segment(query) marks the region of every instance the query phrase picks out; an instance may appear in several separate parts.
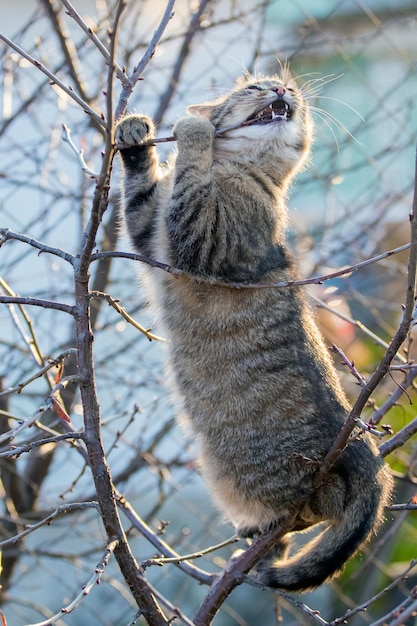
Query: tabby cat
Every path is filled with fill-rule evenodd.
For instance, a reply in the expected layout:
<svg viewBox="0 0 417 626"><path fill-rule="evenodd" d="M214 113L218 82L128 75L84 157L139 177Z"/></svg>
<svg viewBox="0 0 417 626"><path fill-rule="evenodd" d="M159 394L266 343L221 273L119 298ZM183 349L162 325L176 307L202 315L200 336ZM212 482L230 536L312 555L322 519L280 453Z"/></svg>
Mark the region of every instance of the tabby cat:
<svg viewBox="0 0 417 626"><path fill-rule="evenodd" d="M226 95L213 102L189 106L188 116L179 120L174 129L178 149L168 166L161 167L152 140L156 132L151 118L141 115L128 115L117 124L115 135L122 159L125 222L135 250L186 272L177 279L159 269L145 269L151 299L166 337L170 383L179 419L189 425L199 445L199 466L213 498L242 537L250 537L293 520L292 531L303 530L319 522L325 522L324 530L295 555L288 556L288 537L276 544L278 558L262 574L264 584L288 590L310 590L341 571L346 560L356 552L379 527L391 492L392 478L369 434L361 433L344 451L319 489L313 484L318 465L330 449L347 416L349 406L301 288L235 288L232 283L292 281L297 278L296 268L285 242L287 185L303 166L310 150L313 129L308 104L295 84L275 76L259 78L245 76ZM246 124L222 134L215 132L242 122Z"/></svg>

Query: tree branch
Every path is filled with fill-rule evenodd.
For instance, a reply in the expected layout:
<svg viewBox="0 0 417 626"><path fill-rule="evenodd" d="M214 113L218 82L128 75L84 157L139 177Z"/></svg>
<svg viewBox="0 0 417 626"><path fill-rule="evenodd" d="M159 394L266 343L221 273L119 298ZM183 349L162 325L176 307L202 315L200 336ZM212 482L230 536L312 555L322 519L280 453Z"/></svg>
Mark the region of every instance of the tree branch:
<svg viewBox="0 0 417 626"><path fill-rule="evenodd" d="M73 265L74 261L74 256L60 248L50 246L26 235L12 231L7 228L0 228L0 248L7 240L16 240L27 244L37 249L41 252L48 253L59 257Z"/></svg>
<svg viewBox="0 0 417 626"><path fill-rule="evenodd" d="M56 614L46 620L28 625L29 626L49 626L58 622L65 616L74 611L82 602L87 596L93 588L99 584L104 573L105 569L109 562L111 556L116 549L119 541L115 538L109 541L105 552L100 562L96 565L94 574L87 583L82 586L82 590L74 600Z"/></svg>
<svg viewBox="0 0 417 626"><path fill-rule="evenodd" d="M363 409L371 395L388 372L391 363L407 336L412 322L415 303L415 295L417 260L417 155L416 153L415 168L414 191L412 207L409 216L410 226L410 246L408 266L406 294L405 304L402 319L398 329L387 350L373 375L369 379L366 385L362 389L339 435L324 460L316 476L316 484L319 485L331 468L346 446L350 436L355 427ZM389 440L384 446L389 446Z"/></svg>
<svg viewBox="0 0 417 626"><path fill-rule="evenodd" d="M160 626L168 622L142 577L142 569L137 563L131 551L115 505L113 481L102 444L100 410L95 383L95 375L93 349L93 335L90 322L89 269L92 251L95 245L96 235L104 212L107 207L111 167L114 153L113 144L113 123L112 100L113 68L117 39L117 34L120 16L124 6L123 0L117 3L116 15L111 33L110 54L107 83L107 112L108 126L106 130L106 141L100 174L95 189L90 217L82 237L79 257L74 264L74 272L76 307L76 340L79 370L81 378L80 389L84 412L85 433L84 437L101 513L103 524L109 539L116 537L118 542L115 555L124 578L145 618L153 626Z"/></svg>
<svg viewBox="0 0 417 626"><path fill-rule="evenodd" d="M105 126L105 122L104 118L88 105L71 87L66 85L52 72L39 61L33 57L12 40L2 33L0 33L0 39L4 41L9 46L15 50L18 54L27 60L50 79L52 85L56 85L61 89L72 99L89 115L98 123L102 126Z"/></svg>
<svg viewBox="0 0 417 626"><path fill-rule="evenodd" d="M34 524L26 526L25 530L7 539L0 542L0 548L1 548L7 545L13 544L45 525L49 525L56 519L76 510L82 510L92 508L98 509L98 505L97 502L82 502L80 503L73 503L61 505L59 508L40 521Z"/></svg>
<svg viewBox="0 0 417 626"><path fill-rule="evenodd" d="M160 40L169 22L173 16L173 8L176 0L168 0L166 8L158 27L154 33L145 53L138 65L134 68L133 73L128 79L124 76L122 80L123 88L119 98L115 113L115 119L117 120L125 114L129 98L130 97L137 82L140 80L145 69L148 64L153 57Z"/></svg>
<svg viewBox="0 0 417 626"><path fill-rule="evenodd" d="M279 539L285 535L291 527L291 524L286 527L278 527L264 534L258 538L240 555L236 558L231 558L226 566L219 576L216 576L208 592L198 610L194 620L195 626L209 626L221 606L234 589L244 581L244 577L261 558L270 552Z"/></svg>
<svg viewBox="0 0 417 626"><path fill-rule="evenodd" d="M98 38L91 28L86 23L73 6L69 0L60 0L66 9L66 13L73 19L88 37L96 47L105 60L108 66L112 61L110 53ZM126 72L121 68L119 64L113 61L114 66L114 70L118 78L124 83L127 79Z"/></svg>

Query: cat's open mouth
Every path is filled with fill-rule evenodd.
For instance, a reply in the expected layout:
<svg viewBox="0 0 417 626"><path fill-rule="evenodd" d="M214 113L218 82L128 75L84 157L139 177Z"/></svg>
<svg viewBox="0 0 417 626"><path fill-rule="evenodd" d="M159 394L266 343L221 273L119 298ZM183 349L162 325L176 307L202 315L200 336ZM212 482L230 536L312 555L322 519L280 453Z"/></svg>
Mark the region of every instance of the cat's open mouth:
<svg viewBox="0 0 417 626"><path fill-rule="evenodd" d="M252 124L263 124L272 122L276 120L282 120L289 121L292 115L292 111L288 103L281 99L279 99L274 101L251 116L246 120Z"/></svg>

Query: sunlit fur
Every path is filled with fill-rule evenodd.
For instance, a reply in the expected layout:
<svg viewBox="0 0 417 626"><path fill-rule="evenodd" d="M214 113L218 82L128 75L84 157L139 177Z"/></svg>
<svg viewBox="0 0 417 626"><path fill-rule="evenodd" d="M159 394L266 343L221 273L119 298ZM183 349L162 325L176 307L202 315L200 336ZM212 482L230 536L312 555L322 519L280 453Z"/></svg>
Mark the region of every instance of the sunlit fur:
<svg viewBox="0 0 417 626"><path fill-rule="evenodd" d="M156 136L152 121L146 116L127 116L115 130L123 165L123 198L125 221L133 246L141 253L184 270L193 276L176 278L160 270L144 269L150 299L159 322L158 332L167 336L167 361L170 385L179 420L190 428L200 449L198 464L214 500L242 536L250 536L294 519L293 530L302 530L324 520L324 531L293 556L288 556L287 541L279 542L274 553L280 558L261 569L265 584L295 591L312 588L340 572L346 560L360 548L379 527L391 490L391 476L369 434L360 434L342 453L322 486L316 490L313 483L317 467L331 447L346 418L349 406L301 288L236 289L224 283L295 280L298 274L285 242L286 194L289 183L307 160L313 131L307 102L294 84L276 77L261 78L243 77L229 93L214 102L190 106L188 116L179 120L174 129L178 150L168 167L160 167L155 146L140 144ZM291 108L291 116L268 123L244 126L216 137L215 132L248 119L279 92Z"/></svg>

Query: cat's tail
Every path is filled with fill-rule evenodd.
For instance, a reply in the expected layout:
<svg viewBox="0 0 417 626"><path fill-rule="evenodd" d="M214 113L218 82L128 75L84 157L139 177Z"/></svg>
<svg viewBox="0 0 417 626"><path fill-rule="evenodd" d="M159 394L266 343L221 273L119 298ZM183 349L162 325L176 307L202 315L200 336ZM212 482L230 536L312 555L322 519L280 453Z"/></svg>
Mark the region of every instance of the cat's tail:
<svg viewBox="0 0 417 626"><path fill-rule="evenodd" d="M376 478L374 473L369 476L359 473L358 468L350 467L346 476L347 486L347 502L343 514L339 520L330 522L327 528L295 555L285 560L278 560L266 567L266 563L258 570L263 583L271 587L292 591L306 591L314 588L341 572L346 561L362 547L376 531L383 521L384 507L388 504L392 488L392 478L387 466L381 466Z"/></svg>

